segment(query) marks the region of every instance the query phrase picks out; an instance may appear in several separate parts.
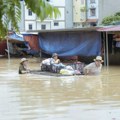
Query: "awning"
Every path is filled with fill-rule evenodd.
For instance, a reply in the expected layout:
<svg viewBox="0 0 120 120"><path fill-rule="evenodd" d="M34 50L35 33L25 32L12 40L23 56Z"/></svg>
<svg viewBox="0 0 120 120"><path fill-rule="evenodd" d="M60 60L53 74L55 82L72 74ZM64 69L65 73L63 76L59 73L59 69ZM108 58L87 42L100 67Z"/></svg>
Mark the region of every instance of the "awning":
<svg viewBox="0 0 120 120"><path fill-rule="evenodd" d="M88 32L84 32L85 31L81 32L74 32L60 33L62 32L56 33L40 33L39 36L39 48L45 52L45 53L49 54L58 53L58 55L63 57L64 56L77 56L75 55L84 56L96 56L101 54L101 33L96 31Z"/></svg>
<svg viewBox="0 0 120 120"><path fill-rule="evenodd" d="M99 27L97 31L104 32L115 32L120 31L120 25L116 26L109 26L100 28Z"/></svg>
<svg viewBox="0 0 120 120"><path fill-rule="evenodd" d="M108 69L109 63L109 56L108 43L108 32L120 32L120 25L116 25L114 26L106 26L105 28L105 26L101 28L98 28L97 31L102 32L106 32L105 36L104 47L104 52L105 50L104 55L104 60L105 66L106 64Z"/></svg>
<svg viewBox="0 0 120 120"><path fill-rule="evenodd" d="M18 43L23 42L24 42L24 40L23 35L21 35L14 33L15 34L10 34L8 37L9 42L20 42Z"/></svg>

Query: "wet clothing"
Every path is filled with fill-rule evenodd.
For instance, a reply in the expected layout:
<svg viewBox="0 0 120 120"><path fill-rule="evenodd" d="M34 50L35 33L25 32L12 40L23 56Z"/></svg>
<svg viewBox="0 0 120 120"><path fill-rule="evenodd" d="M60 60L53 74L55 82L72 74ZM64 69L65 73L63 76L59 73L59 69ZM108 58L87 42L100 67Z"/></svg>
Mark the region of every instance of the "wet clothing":
<svg viewBox="0 0 120 120"><path fill-rule="evenodd" d="M96 75L100 74L102 68L102 64L101 63L99 67L97 67L95 62L93 62L88 65L84 67L84 74L86 70L87 71L88 70L89 71L88 74Z"/></svg>
<svg viewBox="0 0 120 120"><path fill-rule="evenodd" d="M56 61L52 58L49 58L44 60L43 59L42 64L48 65L55 64L60 64L56 62L60 60L58 58Z"/></svg>
<svg viewBox="0 0 120 120"><path fill-rule="evenodd" d="M22 72L22 71L26 71L27 72L28 71L23 64L20 64L19 69L19 74L25 74L23 73Z"/></svg>
<svg viewBox="0 0 120 120"><path fill-rule="evenodd" d="M51 64L51 60L54 58L49 58L44 60L43 59L42 64L46 65L50 65Z"/></svg>
<svg viewBox="0 0 120 120"><path fill-rule="evenodd" d="M48 59L42 61L42 66L46 65L45 66L50 69L48 71L55 72L59 72L60 70L61 69L65 67L65 65L59 62L61 61L58 59L56 60L52 58L48 58ZM47 69L45 70L47 71ZM47 66L48 66L49 67L47 67Z"/></svg>

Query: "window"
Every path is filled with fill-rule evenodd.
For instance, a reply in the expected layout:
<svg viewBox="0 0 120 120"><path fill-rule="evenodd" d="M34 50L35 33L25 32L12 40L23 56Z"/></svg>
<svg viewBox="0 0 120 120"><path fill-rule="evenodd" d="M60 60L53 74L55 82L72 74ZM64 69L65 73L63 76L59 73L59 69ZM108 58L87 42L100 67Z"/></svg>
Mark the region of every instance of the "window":
<svg viewBox="0 0 120 120"><path fill-rule="evenodd" d="M59 26L59 23L58 22L54 22L54 26Z"/></svg>
<svg viewBox="0 0 120 120"><path fill-rule="evenodd" d="M96 9L95 8L91 8L90 11L90 16L96 16Z"/></svg>
<svg viewBox="0 0 120 120"><path fill-rule="evenodd" d="M28 26L29 30L32 30L32 24L29 24Z"/></svg>
<svg viewBox="0 0 120 120"><path fill-rule="evenodd" d="M31 16L32 16L32 12L29 8L28 10L28 15Z"/></svg>
<svg viewBox="0 0 120 120"><path fill-rule="evenodd" d="M90 3L95 3L95 0L90 0Z"/></svg>
<svg viewBox="0 0 120 120"><path fill-rule="evenodd" d="M46 25L41 25L41 29L46 29Z"/></svg>

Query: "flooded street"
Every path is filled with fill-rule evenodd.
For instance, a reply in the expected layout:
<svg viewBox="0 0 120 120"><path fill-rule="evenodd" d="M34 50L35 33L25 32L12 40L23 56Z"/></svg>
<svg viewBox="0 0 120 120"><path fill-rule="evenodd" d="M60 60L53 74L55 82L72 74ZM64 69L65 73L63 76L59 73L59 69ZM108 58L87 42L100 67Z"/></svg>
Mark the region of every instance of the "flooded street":
<svg viewBox="0 0 120 120"><path fill-rule="evenodd" d="M33 74L21 75L18 74L19 59L13 59L9 61L6 59L1 59L0 62L0 120L120 120L120 66L115 66L109 67L108 72L104 67L101 76L76 76L54 77L38 75ZM30 67L33 69L39 69L39 63L35 62L37 60L30 60Z"/></svg>

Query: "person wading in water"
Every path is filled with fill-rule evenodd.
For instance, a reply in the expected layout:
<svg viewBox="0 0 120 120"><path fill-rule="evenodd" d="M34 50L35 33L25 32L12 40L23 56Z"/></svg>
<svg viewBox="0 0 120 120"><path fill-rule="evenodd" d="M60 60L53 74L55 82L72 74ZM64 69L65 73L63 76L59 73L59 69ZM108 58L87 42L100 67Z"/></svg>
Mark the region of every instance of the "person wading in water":
<svg viewBox="0 0 120 120"><path fill-rule="evenodd" d="M84 67L84 74L87 75L97 75L101 73L102 65L102 63L103 61L101 56L97 56L94 60L95 61L91 63Z"/></svg>
<svg viewBox="0 0 120 120"><path fill-rule="evenodd" d="M19 74L23 74L30 73L30 69L28 67L28 60L26 58L22 58L20 63L19 70Z"/></svg>

